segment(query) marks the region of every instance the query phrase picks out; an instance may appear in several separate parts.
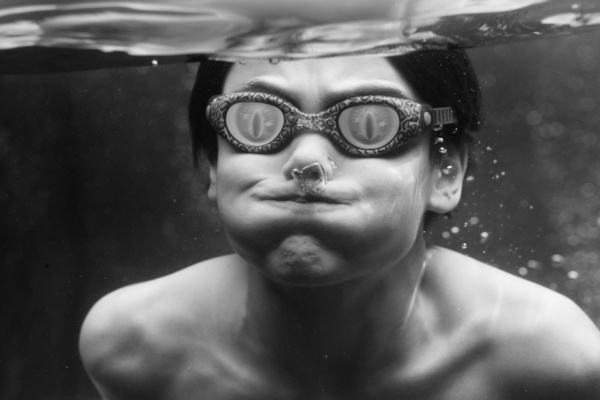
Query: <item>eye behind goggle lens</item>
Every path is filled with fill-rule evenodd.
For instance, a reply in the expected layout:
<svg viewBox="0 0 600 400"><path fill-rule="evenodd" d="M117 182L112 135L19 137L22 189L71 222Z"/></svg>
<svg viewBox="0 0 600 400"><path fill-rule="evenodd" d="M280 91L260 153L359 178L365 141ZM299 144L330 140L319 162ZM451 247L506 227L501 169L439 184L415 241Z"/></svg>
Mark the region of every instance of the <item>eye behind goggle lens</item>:
<svg viewBox="0 0 600 400"><path fill-rule="evenodd" d="M226 116L226 122L227 128L232 136L241 143L250 146L262 146L271 142L278 136L282 129L284 124L284 116L281 110L274 106L269 104L258 102L241 102L233 104L227 111Z"/></svg>
<svg viewBox="0 0 600 400"><path fill-rule="evenodd" d="M370 104L350 107L341 112L338 119L339 128L345 139L353 145L362 149L376 149L384 146L394 139L400 127L400 121L397 112L392 108L386 105Z"/></svg>

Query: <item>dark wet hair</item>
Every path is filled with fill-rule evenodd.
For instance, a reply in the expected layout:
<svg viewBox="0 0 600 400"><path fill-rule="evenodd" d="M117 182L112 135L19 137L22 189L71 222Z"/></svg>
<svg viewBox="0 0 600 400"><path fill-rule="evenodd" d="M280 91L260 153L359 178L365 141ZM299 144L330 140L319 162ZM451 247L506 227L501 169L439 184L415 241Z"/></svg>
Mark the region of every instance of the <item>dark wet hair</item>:
<svg viewBox="0 0 600 400"><path fill-rule="evenodd" d="M452 107L456 112L458 121L457 125L446 125L441 133L445 141L444 146L460 150L472 140L472 134L478 130L480 122L481 93L473 67L464 50L450 49L448 50L427 50L412 52L404 55L388 57L388 61L411 86L421 100L433 107ZM217 158L217 136L207 120L205 110L210 98L215 95L222 94L223 85L233 64L219 61L205 61L200 63L189 106L189 118L192 136L193 154L196 163L201 156L206 156L211 163L215 163ZM435 146L431 146L432 150L432 160L438 159L440 155Z"/></svg>

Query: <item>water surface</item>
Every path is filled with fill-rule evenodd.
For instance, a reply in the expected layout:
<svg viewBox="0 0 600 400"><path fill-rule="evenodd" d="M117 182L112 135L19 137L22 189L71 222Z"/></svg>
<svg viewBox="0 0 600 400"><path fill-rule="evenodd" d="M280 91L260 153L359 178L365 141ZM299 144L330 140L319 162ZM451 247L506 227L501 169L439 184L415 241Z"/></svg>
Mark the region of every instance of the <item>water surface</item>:
<svg viewBox="0 0 600 400"><path fill-rule="evenodd" d="M546 36L570 34L596 29L600 24L600 4L594 0L571 1L557 0L433 0L421 1L415 0L333 1L309 0L293 2L270 0L251 1L227 0L217 2L183 0L171 1L165 4L156 0L110 1L29 1L4 0L0 9L0 72L37 72L101 68L108 66L145 65L183 61L205 57L231 60L248 59L281 59L332 56L346 54L397 54L416 49L452 46L473 47Z"/></svg>

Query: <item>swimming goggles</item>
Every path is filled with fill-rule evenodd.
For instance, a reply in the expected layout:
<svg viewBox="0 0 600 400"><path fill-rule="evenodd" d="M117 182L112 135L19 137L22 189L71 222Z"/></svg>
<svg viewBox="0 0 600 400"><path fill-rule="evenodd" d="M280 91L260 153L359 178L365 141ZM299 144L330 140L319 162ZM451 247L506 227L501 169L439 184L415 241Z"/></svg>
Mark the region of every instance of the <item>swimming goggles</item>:
<svg viewBox="0 0 600 400"><path fill-rule="evenodd" d="M382 156L420 137L429 128L440 130L443 125L457 123L453 108L431 108L411 100L377 95L371 95L352 97L338 103L324 111L314 114L304 113L290 103L273 94L254 92L239 92L215 97L210 101L206 111L208 120L213 128L234 147L242 152L255 153L273 153L287 144L297 132L307 131L321 133L327 136L344 151L352 155L366 157Z"/></svg>

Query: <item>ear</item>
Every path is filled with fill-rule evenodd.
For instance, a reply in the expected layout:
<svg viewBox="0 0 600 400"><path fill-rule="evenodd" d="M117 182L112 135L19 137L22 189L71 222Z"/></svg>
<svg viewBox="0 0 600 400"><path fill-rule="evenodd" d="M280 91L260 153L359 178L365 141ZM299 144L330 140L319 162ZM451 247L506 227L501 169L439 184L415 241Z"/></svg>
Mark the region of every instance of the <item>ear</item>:
<svg viewBox="0 0 600 400"><path fill-rule="evenodd" d="M453 210L458 204L461 198L463 181L467 166L467 149L460 150L450 149L445 153L440 161L435 163L432 172L432 191L427 205L427 209L440 214L444 214Z"/></svg>
<svg viewBox="0 0 600 400"><path fill-rule="evenodd" d="M207 193L207 197L212 201L216 201L217 193L217 178L216 165L211 163L209 171L209 184Z"/></svg>

